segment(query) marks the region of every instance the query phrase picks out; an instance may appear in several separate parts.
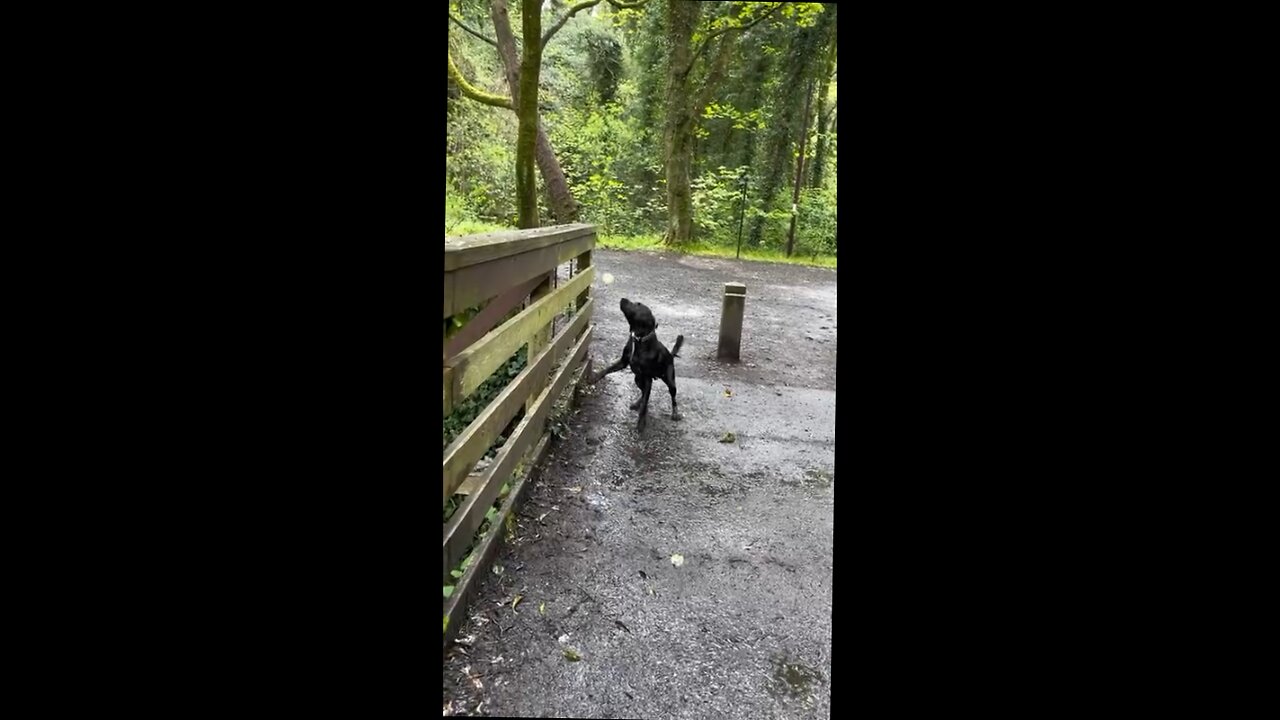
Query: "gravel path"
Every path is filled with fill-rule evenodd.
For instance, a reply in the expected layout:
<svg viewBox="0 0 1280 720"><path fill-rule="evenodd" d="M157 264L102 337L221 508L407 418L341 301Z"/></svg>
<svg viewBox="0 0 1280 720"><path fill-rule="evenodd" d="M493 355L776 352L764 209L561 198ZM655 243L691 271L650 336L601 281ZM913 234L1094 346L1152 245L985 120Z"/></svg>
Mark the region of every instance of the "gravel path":
<svg viewBox="0 0 1280 720"><path fill-rule="evenodd" d="M628 329L616 303L621 296L648 304L659 321L659 338L670 348L678 333L686 336L676 370L683 421L673 422L666 386L654 383L648 429L638 436L630 404L638 394L629 372L617 373L582 391L578 413L569 420L567 439L556 443L522 510L516 542L500 550L494 562L503 572L487 576L454 648L446 653L444 676L445 713L520 716L663 718L829 718L836 361L836 273L826 269L657 254L596 251L595 334L590 352L598 368L619 357ZM715 361L722 287L727 280L745 282L747 289L742 361L732 365ZM719 442L730 431L736 442Z"/></svg>

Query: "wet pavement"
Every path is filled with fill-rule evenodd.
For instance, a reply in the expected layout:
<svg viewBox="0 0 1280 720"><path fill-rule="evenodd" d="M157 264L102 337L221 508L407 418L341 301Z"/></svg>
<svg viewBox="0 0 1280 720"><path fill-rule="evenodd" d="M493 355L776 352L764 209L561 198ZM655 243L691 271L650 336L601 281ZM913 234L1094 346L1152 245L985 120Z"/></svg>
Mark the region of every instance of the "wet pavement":
<svg viewBox="0 0 1280 720"><path fill-rule="evenodd" d="M596 251L595 332L590 352L597 369L619 357L628 329L616 303L621 296L648 304L659 322L658 337L670 348L679 333L686 337L676 369L681 421L671 421L667 387L654 382L648 427L641 436L629 405L640 394L627 370L582 390L578 407L521 509L515 541L500 549L478 596L444 661L445 714L619 718L829 718L836 363L836 273L826 269L657 254ZM722 286L730 280L747 285L742 358L737 365L715 360Z"/></svg>

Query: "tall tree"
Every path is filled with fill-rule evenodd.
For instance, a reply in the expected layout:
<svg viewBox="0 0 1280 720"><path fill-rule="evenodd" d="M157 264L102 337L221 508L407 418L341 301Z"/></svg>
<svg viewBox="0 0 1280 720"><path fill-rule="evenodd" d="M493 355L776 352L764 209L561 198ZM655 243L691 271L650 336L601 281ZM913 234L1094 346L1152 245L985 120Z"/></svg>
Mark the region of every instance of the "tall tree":
<svg viewBox="0 0 1280 720"><path fill-rule="evenodd" d="M829 33L834 32L833 14L826 11L818 13L813 23L800 24L788 47L781 94L775 102L766 152L762 181L758 189L760 199L767 207L773 204L789 167L802 122L805 93L809 80L813 78ZM762 239L766 216L760 215L753 220L749 243L758 246Z"/></svg>
<svg viewBox="0 0 1280 720"><path fill-rule="evenodd" d="M532 170L535 162L546 183L553 213L558 222L576 221L579 208L570 191L563 171L550 144L538 114L538 92L543 49L555 34L576 14L599 4L605 0L585 0L574 5L543 34L541 19L541 3L533 0L521 0L522 33L529 41L521 43L522 51L517 61L516 40L512 32L506 0L492 0L490 7L497 41L490 39L465 24L462 19L450 12L450 20L466 31L498 49L512 96L507 98L487 93L471 85L456 67L451 53L449 57L449 77L464 95L481 103L516 110L518 121L516 152L516 179L519 227L538 227L537 186ZM648 0L607 0L610 4L620 8L636 8Z"/></svg>
<svg viewBox="0 0 1280 720"><path fill-rule="evenodd" d="M542 50L541 0L522 0L522 25L524 41L518 88L519 99L516 104L518 121L516 152L516 177L518 218L518 228L534 228L539 226L535 171L535 160L538 120L538 97ZM516 86L512 86L513 93L517 93Z"/></svg>
<svg viewBox="0 0 1280 720"><path fill-rule="evenodd" d="M560 223L570 223L576 221L580 207L570 191L564 172L552 147L543 124L539 118L536 130L535 147L535 158L546 187L551 211L556 221ZM491 12L496 38L496 46L502 60L509 86L512 90L514 102L518 104L521 72L521 62L514 35L511 28L507 0L492 0Z"/></svg>
<svg viewBox="0 0 1280 720"><path fill-rule="evenodd" d="M664 137L669 222L664 242L668 244L685 243L691 238L692 210L690 173L692 132L692 116L685 86L687 75L692 68L691 49L692 36L702 9L701 3L684 0L669 0L667 12L668 50L669 54L666 95L667 114Z"/></svg>
<svg viewBox="0 0 1280 720"><path fill-rule="evenodd" d="M832 81L835 73L837 44L833 33L829 46L817 101L817 106L815 118L817 135L810 179L810 188L821 188L824 174L829 130L833 119L835 106L828 107L828 98ZM833 16L836 11L834 6L831 10Z"/></svg>
<svg viewBox="0 0 1280 720"><path fill-rule="evenodd" d="M716 20L703 34L697 48L693 47L693 39L704 4L687 0L668 0L667 23L668 52L664 146L669 220L663 243L674 245L687 243L692 236L692 206L691 173L694 132L699 104L707 103L706 87L695 89L690 87L689 78L696 61L722 34L743 32L770 16L787 3L774 3L764 12L755 12L756 3L738 3L739 12ZM714 82L718 66L722 72L728 50L722 43L720 57L711 64L704 82Z"/></svg>
<svg viewBox="0 0 1280 720"><path fill-rule="evenodd" d="M812 80L806 98L796 171L793 190L791 217L786 246L786 255L790 258L794 245L794 239L798 216L798 206L804 174L806 151L812 95Z"/></svg>

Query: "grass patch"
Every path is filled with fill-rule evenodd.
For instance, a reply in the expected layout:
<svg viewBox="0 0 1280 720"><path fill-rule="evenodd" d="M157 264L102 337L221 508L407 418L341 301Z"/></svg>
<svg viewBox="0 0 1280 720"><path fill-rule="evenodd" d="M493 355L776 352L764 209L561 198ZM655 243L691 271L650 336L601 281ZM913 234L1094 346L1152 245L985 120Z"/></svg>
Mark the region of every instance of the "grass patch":
<svg viewBox="0 0 1280 720"><path fill-rule="evenodd" d="M736 246L724 246L705 243L693 243L677 249L661 244L661 235L654 234L637 236L616 236L598 235L597 246L605 249L627 251L659 251L711 257L734 258L736 254ZM741 248L741 259L759 262L772 262L789 264L825 267L834 269L838 266L836 256L820 254L815 256L811 254L794 253L789 259L782 250L745 247Z"/></svg>
<svg viewBox="0 0 1280 720"><path fill-rule="evenodd" d="M820 254L803 254L798 251L788 258L782 250L745 247L741 248L741 259L759 262L770 262L831 268L835 269L837 265L837 256ZM737 252L736 247L729 247L699 243L695 243L684 249L687 254L728 258L734 258Z"/></svg>
<svg viewBox="0 0 1280 720"><path fill-rule="evenodd" d="M660 244L662 236L658 234L631 236L622 236L598 234L597 239L597 246L604 249L628 251L661 250L667 249Z"/></svg>
<svg viewBox="0 0 1280 720"><path fill-rule="evenodd" d="M660 251L710 257L734 258L737 253L736 246L715 245L701 242L696 242L677 249L663 245L661 233L632 236L608 235L599 232L597 239L597 248L622 251ZM789 259L783 250L742 246L740 259L755 262L769 262L837 269L837 257L833 255L805 253L797 250ZM509 226L466 220L447 227L445 235L456 236L516 229Z"/></svg>
<svg viewBox="0 0 1280 720"><path fill-rule="evenodd" d="M446 218L446 224L445 235L449 237L479 234L517 229L503 224L469 220L451 221Z"/></svg>

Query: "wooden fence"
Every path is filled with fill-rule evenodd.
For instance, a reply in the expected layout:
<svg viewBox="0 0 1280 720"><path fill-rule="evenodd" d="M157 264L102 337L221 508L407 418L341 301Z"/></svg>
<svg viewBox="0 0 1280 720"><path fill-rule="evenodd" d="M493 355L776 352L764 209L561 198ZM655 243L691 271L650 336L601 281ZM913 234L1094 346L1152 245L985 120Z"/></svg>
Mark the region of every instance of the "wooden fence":
<svg viewBox="0 0 1280 720"><path fill-rule="evenodd" d="M444 526L443 549L446 585L454 584L450 572L458 565L504 485L520 463L536 464L547 447L546 419L550 410L583 364L593 329L590 289L594 274L590 259L596 240L594 225L576 224L445 239L444 319L489 302L454 335L445 339L443 378L443 410L445 418L526 343L528 363L443 451L443 502L461 491L467 496ZM473 559L445 604L444 639L446 648L464 617L465 609L491 559L499 537L524 488L523 479L511 487L504 503L473 552ZM525 414L483 473L468 480L470 472L523 408ZM559 285L556 278L557 267L574 260L572 279ZM555 321L569 305L575 310L570 320L555 333Z"/></svg>

